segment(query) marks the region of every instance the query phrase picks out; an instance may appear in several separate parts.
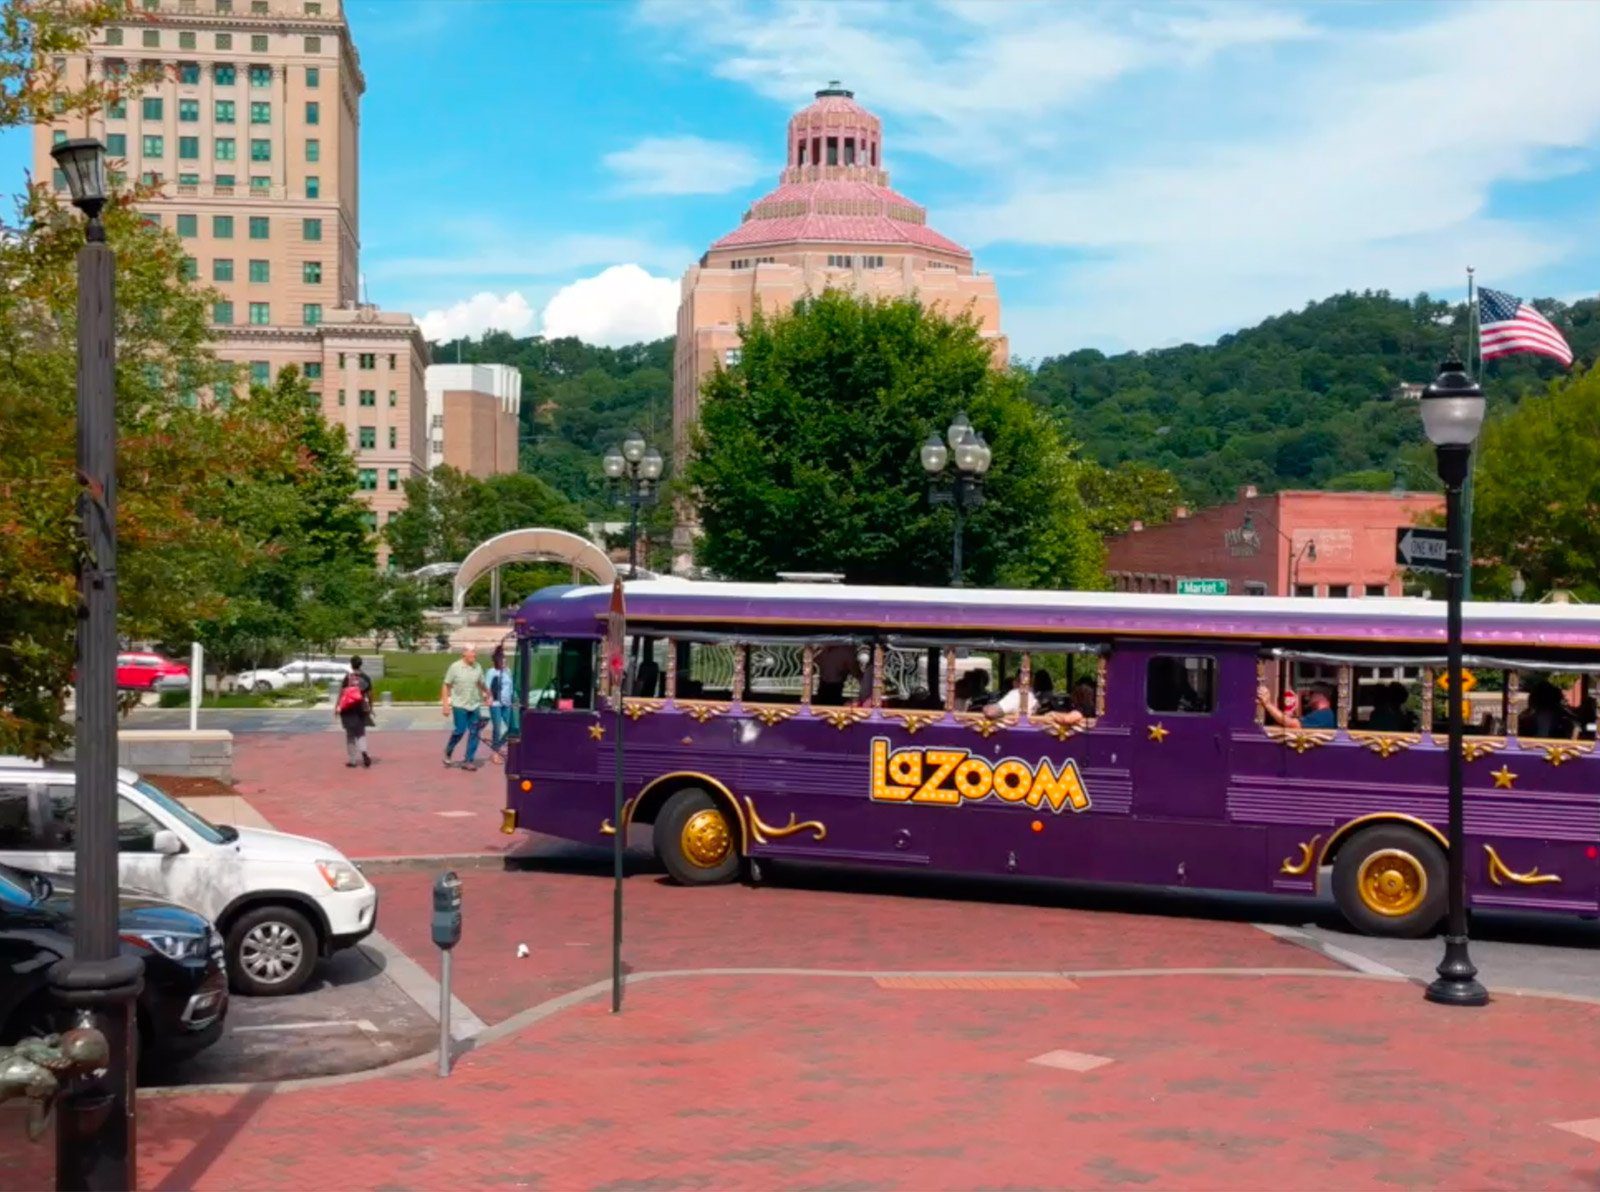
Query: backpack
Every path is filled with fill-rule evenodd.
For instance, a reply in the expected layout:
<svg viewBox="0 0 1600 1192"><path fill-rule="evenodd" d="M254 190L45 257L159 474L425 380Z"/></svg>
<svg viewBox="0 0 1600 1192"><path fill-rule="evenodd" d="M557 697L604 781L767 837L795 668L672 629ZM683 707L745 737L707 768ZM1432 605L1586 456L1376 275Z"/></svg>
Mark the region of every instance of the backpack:
<svg viewBox="0 0 1600 1192"><path fill-rule="evenodd" d="M342 713L355 708L364 701L364 693L358 680L353 682L347 677L346 685L341 691L336 708L338 712Z"/></svg>

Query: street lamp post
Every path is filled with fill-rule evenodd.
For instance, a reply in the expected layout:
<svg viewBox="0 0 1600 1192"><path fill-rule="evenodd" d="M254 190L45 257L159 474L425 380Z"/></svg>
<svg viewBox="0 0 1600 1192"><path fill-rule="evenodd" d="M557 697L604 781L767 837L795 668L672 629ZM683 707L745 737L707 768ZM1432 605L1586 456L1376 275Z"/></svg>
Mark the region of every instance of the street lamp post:
<svg viewBox="0 0 1600 1192"><path fill-rule="evenodd" d="M603 458L604 472L613 487L617 503L630 509L629 538L629 579L635 578L637 571L637 540L640 508L655 505L658 498L658 484L665 464L661 453L649 445L638 431L628 431L620 447L611 447Z"/></svg>
<svg viewBox="0 0 1600 1192"><path fill-rule="evenodd" d="M134 1003L142 983L143 962L121 954L118 930L117 742L116 719L115 344L114 254L107 244L100 214L106 202L105 151L99 141L80 139L58 143L51 152L67 180L73 202L86 216L86 239L78 254L77 467L81 485L79 508L81 548L77 650L75 770L77 815L75 849L73 956L52 968L51 983L57 998L71 1008L78 1024L97 1028L107 1039L110 1057L102 1075L72 1082L57 1106L57 1184L64 1189L127 1189L135 1184Z"/></svg>
<svg viewBox="0 0 1600 1192"><path fill-rule="evenodd" d="M1483 393L1456 359L1442 363L1437 378L1425 389L1419 404L1425 432L1436 449L1439 474L1446 490L1447 671L1448 735L1448 906L1444 957L1425 993L1428 1001L1446 1005L1483 1006L1490 1000L1469 957L1464 862L1462 632L1463 577L1468 561L1463 558L1464 526L1462 492L1469 473L1472 448L1484 419L1485 402Z"/></svg>
<svg viewBox="0 0 1600 1192"><path fill-rule="evenodd" d="M983 504L983 481L992 461L991 450L980 435L973 429L965 413L959 413L947 429L945 441L937 433L931 434L920 450L921 463L929 478L929 501L933 505L950 504L954 510L951 586L962 587L963 563L962 559L964 518L966 512ZM953 473L946 473L953 453L955 466Z"/></svg>
<svg viewBox="0 0 1600 1192"><path fill-rule="evenodd" d="M1317 558L1316 544L1314 539L1310 539L1297 551L1291 555L1289 570L1289 596L1297 595L1299 565L1303 561L1316 562ZM1247 540L1254 530L1255 515L1254 511L1246 511L1241 527L1244 536ZM1265 519L1276 534L1294 550L1292 538L1268 519Z"/></svg>

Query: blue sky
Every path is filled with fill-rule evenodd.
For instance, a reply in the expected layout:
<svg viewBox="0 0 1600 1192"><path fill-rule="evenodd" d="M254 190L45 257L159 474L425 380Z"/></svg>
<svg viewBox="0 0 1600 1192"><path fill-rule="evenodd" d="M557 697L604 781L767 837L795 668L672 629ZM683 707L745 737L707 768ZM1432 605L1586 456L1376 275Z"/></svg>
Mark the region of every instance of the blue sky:
<svg viewBox="0 0 1600 1192"><path fill-rule="evenodd" d="M1486 284L1525 295L1590 296L1600 276L1600 5L1584 3L1266 5L1249 3L1049 4L978 0L793 3L559 3L553 0L347 0L364 71L362 215L363 266L372 300L419 315L433 333L499 326L618 343L670 333L681 271L776 180L788 114L835 77L884 119L885 160L897 188L928 207L930 224L968 245L997 281L1015 352L1028 359L1091 345L1111 351L1204 340L1343 288L1460 294L1468 263ZM29 154L25 135L0 135L0 181L19 180Z"/></svg>

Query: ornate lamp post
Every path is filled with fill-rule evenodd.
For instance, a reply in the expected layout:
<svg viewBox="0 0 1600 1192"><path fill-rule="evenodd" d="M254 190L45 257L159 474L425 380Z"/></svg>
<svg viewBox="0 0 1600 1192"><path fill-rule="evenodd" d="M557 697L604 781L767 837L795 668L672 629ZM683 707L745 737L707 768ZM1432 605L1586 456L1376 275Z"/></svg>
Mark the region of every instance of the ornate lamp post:
<svg viewBox="0 0 1600 1192"><path fill-rule="evenodd" d="M58 1106L57 1179L59 1188L131 1188L135 1183L134 1002L142 983L143 962L120 953L118 926L117 744L116 721L115 344L114 254L107 244L100 216L107 199L104 148L98 140L80 139L58 143L51 152L66 178L74 205L86 215L86 241L78 253L77 466L82 487L79 504L82 547L76 686L77 717L75 751L76 802L74 955L51 970L56 996L75 1011L78 1026L98 1028L108 1043L108 1060L101 1078L75 1081Z"/></svg>
<svg viewBox="0 0 1600 1192"><path fill-rule="evenodd" d="M962 586L962 559L964 516L967 511L983 505L983 479L989 469L992 457L990 448L972 427L965 413L959 413L948 428L943 442L937 434L931 434L920 450L921 463L929 477L929 501L933 505L950 504L954 510L951 587ZM955 466L952 474L946 471L953 453Z"/></svg>
<svg viewBox="0 0 1600 1192"><path fill-rule="evenodd" d="M1490 1000L1469 957L1464 863L1462 633L1463 575L1469 562L1463 558L1464 526L1462 492L1469 473L1471 452L1485 416L1485 395L1454 358L1442 363L1437 378L1424 390L1419 404L1425 432L1435 446L1439 474L1446 487L1447 589L1448 819L1448 910L1444 957L1437 969L1438 977L1426 988L1426 1000L1445 1005L1482 1006Z"/></svg>
<svg viewBox="0 0 1600 1192"><path fill-rule="evenodd" d="M665 464L661 453L648 445L640 432L629 430L620 446L609 449L603 459L604 472L612 486L616 503L630 508L629 549L629 579L637 574L637 545L640 508L654 505L659 498L658 485Z"/></svg>

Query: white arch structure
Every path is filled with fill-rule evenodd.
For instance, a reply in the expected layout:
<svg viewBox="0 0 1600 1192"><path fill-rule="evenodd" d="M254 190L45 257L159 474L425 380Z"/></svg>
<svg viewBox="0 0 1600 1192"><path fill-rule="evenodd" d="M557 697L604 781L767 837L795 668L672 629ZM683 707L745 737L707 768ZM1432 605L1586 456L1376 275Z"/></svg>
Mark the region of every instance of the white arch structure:
<svg viewBox="0 0 1600 1192"><path fill-rule="evenodd" d="M453 582L453 612L462 612L466 594L473 584L486 573L491 573L491 603L495 619L499 617L499 568L507 564L525 562L563 562L573 569L575 581L579 573L590 575L598 585L610 585L618 572L601 547L579 535L554 528L526 528L501 533L480 543L460 563Z"/></svg>

